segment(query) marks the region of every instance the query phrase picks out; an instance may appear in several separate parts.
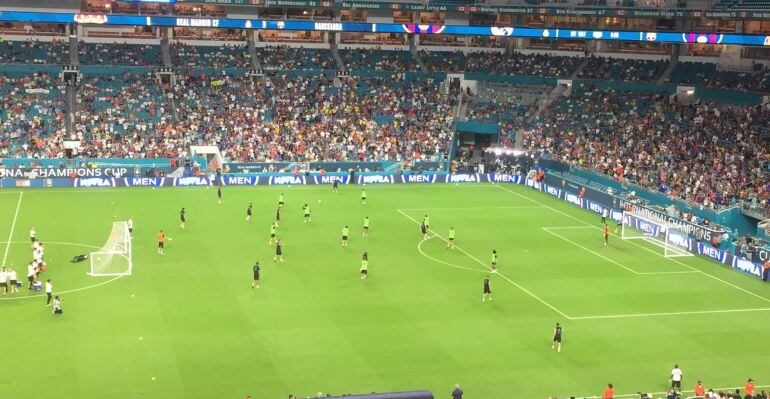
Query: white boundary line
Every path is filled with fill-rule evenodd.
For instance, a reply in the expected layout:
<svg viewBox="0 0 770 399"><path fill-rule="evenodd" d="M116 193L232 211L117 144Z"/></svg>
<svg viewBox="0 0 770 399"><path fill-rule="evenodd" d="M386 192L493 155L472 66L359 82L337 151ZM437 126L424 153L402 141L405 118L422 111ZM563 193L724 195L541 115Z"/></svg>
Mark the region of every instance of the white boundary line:
<svg viewBox="0 0 770 399"><path fill-rule="evenodd" d="M56 294L63 294L79 292L104 285L115 281L124 276L120 275L106 281L88 286L62 291L56 292ZM60 245L79 246L89 248L99 249L101 247L86 244L82 244L65 242L60 242L46 241L46 244L55 245ZM45 294L41 294L37 295L31 295L7 297L0 297L0 301L5 300L16 300L45 297ZM24 241L9 241L5 243L9 246L11 244L22 244L27 243Z"/></svg>
<svg viewBox="0 0 770 399"><path fill-rule="evenodd" d="M518 288L525 293L543 304L566 319L571 320L572 318L541 298L537 296L522 286L502 274L499 271L494 274L507 281ZM456 245L454 246L461 252L474 260L490 271L492 270L489 266L474 256ZM402 209L397 209L397 211L408 219L419 225L422 224L401 210ZM444 237L432 230L435 236L446 242L448 241Z"/></svg>
<svg viewBox="0 0 770 399"><path fill-rule="evenodd" d="M770 303L770 299L762 296L719 278L675 259L666 257L663 255L648 248L638 244L630 240L625 241L636 246L687 268L698 272L709 277L764 301ZM552 207L537 200L528 197L500 185L495 186L499 188L544 207L577 221L590 227L601 230L602 229L587 222L574 216Z"/></svg>
<svg viewBox="0 0 770 399"><path fill-rule="evenodd" d="M482 273L488 273L487 270L478 269L462 266L457 265L437 259L425 253L422 249L422 244L428 241L426 240L422 240L417 244L417 248L420 253L427 258L434 261L445 265L451 267L471 271ZM427 239L429 240L437 236L432 236Z"/></svg>
<svg viewBox="0 0 770 399"><path fill-rule="evenodd" d="M674 271L652 272L639 272L624 265L595 251L592 250L578 243L550 230L548 227L544 227L543 230L571 244L591 253L592 254L606 260L611 263L616 265L634 274L639 275L662 275L675 274L694 273L698 272L694 270ZM588 228L587 226L582 228Z"/></svg>
<svg viewBox="0 0 770 399"><path fill-rule="evenodd" d="M716 310L694 311L671 312L653 313L631 314L608 315L590 316L577 316L571 318L574 320L585 320L602 319L625 318L642 317L665 316L685 315L706 314L732 313L753 312L761 312L770 311L770 308L755 308L751 309L738 309Z"/></svg>
<svg viewBox="0 0 770 399"><path fill-rule="evenodd" d="M8 240L6 244L6 249L2 261L1 266L5 266L10 247L11 242L15 228L20 208L21 203L23 198L23 192L19 192L19 197L16 208L10 231Z"/></svg>
<svg viewBox="0 0 770 399"><path fill-rule="evenodd" d="M441 211L444 210L473 210L480 209L478 210L499 209L534 209L543 208L542 206L536 205L534 206L509 206L487 207L448 207L426 208L399 208L403 211L431 210Z"/></svg>

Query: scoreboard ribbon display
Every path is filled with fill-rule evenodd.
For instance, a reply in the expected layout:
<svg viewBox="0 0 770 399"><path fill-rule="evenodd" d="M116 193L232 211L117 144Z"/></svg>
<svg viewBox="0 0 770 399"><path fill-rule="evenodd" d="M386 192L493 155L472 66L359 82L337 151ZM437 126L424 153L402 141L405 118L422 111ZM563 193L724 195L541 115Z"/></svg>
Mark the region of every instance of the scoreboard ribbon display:
<svg viewBox="0 0 770 399"><path fill-rule="evenodd" d="M462 26L456 25L414 24L335 22L293 21L246 19L180 17L58 13L13 12L0 12L0 21L22 22L69 23L111 25L216 28L271 30L357 32L408 33L425 35L434 34L564 39L672 43L728 44L750 46L770 46L770 36L762 35L728 34L689 32L662 32L556 29L517 27Z"/></svg>

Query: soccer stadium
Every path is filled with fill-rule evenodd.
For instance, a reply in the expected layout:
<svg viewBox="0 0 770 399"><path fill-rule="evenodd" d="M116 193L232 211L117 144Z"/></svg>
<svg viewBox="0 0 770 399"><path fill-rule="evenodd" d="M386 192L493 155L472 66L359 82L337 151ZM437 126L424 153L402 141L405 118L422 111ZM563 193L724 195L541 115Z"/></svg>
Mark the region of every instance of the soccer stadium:
<svg viewBox="0 0 770 399"><path fill-rule="evenodd" d="M768 399L770 377L770 0L0 0L0 340L2 344L0 399L210 399L567 399Z"/></svg>

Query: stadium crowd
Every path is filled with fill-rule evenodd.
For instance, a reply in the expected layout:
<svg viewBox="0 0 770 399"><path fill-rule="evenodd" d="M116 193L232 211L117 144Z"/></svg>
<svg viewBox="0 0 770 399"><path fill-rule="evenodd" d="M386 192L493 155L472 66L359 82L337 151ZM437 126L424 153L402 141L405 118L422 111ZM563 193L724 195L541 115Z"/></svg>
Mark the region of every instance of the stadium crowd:
<svg viewBox="0 0 770 399"><path fill-rule="evenodd" d="M518 120L516 127L526 130L525 144L529 149L541 152L555 159L601 172L619 181L626 181L710 208L734 204L739 200L755 199L766 202L770 196L770 152L762 139L762 130L770 121L770 113L767 106L726 107L715 103L701 102L691 105L682 105L665 97L652 94L636 94L584 86L576 96L558 101L546 110Z"/></svg>

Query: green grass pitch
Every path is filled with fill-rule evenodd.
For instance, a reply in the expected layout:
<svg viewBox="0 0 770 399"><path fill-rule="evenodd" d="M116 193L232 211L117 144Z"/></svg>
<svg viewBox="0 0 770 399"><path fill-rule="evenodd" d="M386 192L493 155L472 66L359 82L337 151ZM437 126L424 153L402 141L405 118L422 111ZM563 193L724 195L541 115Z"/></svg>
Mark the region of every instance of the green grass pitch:
<svg viewBox="0 0 770 399"><path fill-rule="evenodd" d="M313 396L318 392L337 394L430 389L439 397L447 396L454 382L461 384L468 398L544 398L550 395L596 395L611 381L619 394L665 390L673 363L681 365L687 390L700 378L710 387L740 386L750 376L767 386L770 292L763 282L700 257L665 259L661 249L639 241L623 241L613 234L609 246L604 246L597 216L521 186L484 184L368 186L368 204L361 206L358 186L342 186L337 194L329 186L225 188L223 203L217 206L215 189L191 188L0 191L0 229L1 251L22 276L32 255L27 234L32 226L46 245L47 272L63 299L64 315L53 317L42 296L27 298L28 290L0 299L4 367L0 390L6 398L219 398ZM112 221L134 217L134 275L114 279L87 276L88 263L69 264L71 257L104 244ZM285 264L273 263L274 248L267 243L280 192L287 197L278 234L283 241ZM492 248L499 252L499 274L491 274L494 302L481 303L482 281L488 273ZM551 350L551 332L556 321L565 327L562 353ZM163 228L171 238L164 257L156 254L156 234ZM417 222L429 213L434 237L423 242ZM258 260L262 266L262 287L251 289L251 265ZM369 276L364 282L358 277L362 252L369 252ZM448 251L443 239L452 225L456 230L458 249ZM347 223L352 231L348 248L340 247L341 230ZM312 207L312 223L303 223L302 206L306 203ZM178 210L187 208L187 229L179 229ZM363 217L371 217L371 235L362 238ZM255 203L252 222L244 220L248 202Z"/></svg>

